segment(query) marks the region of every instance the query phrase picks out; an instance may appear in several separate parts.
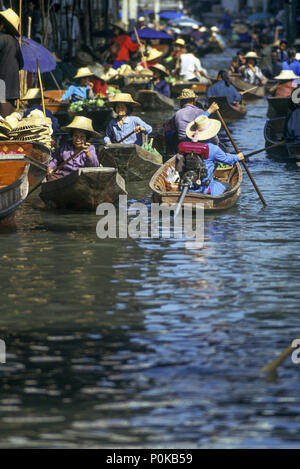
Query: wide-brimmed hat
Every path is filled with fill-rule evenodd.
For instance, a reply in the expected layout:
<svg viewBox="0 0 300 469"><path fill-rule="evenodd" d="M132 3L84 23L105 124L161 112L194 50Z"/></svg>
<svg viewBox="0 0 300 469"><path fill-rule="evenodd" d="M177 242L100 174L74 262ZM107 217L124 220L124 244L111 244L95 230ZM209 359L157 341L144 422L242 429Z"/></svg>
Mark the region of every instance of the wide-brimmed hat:
<svg viewBox="0 0 300 469"><path fill-rule="evenodd" d="M93 72L91 71L89 67L83 67L78 69L76 75L75 74L74 79L86 77L91 76L93 76Z"/></svg>
<svg viewBox="0 0 300 469"><path fill-rule="evenodd" d="M40 88L30 88L21 100L28 100L37 99L41 99L41 93Z"/></svg>
<svg viewBox="0 0 300 469"><path fill-rule="evenodd" d="M116 21L115 23L111 23L111 25L115 28L117 28L126 33L127 33L127 27L125 23L120 20Z"/></svg>
<svg viewBox="0 0 300 469"><path fill-rule="evenodd" d="M258 59L262 58L260 57L255 53L257 52L249 51L251 52L247 52L244 56L244 58L248 59L250 58Z"/></svg>
<svg viewBox="0 0 300 469"><path fill-rule="evenodd" d="M188 99L188 100L192 99L196 99L197 97L197 96L193 90L188 88L183 88L185 89L182 89L181 93L177 98L177 100L184 100Z"/></svg>
<svg viewBox="0 0 300 469"><path fill-rule="evenodd" d="M87 132L89 132L92 136L96 137L100 137L100 134L94 130L92 124L92 120L86 117L82 116L75 116L71 123L67 126L61 127L61 130L65 131L80 130Z"/></svg>
<svg viewBox="0 0 300 469"><path fill-rule="evenodd" d="M175 45L184 46L186 45L186 43L184 39L180 38L178 38L174 43Z"/></svg>
<svg viewBox="0 0 300 469"><path fill-rule="evenodd" d="M300 77L294 74L293 70L281 70L279 75L274 77L275 79L280 80L291 80L299 78Z"/></svg>
<svg viewBox="0 0 300 469"><path fill-rule="evenodd" d="M153 61L157 59L163 55L163 52L160 51L154 48L152 48L149 52L146 58L147 63L148 62Z"/></svg>
<svg viewBox="0 0 300 469"><path fill-rule="evenodd" d="M214 137L219 131L221 127L221 122L215 119L209 119L206 115L201 115L187 125L186 130L186 136L192 140L200 141L204 141Z"/></svg>
<svg viewBox="0 0 300 469"><path fill-rule="evenodd" d="M140 103L137 102L133 100L131 94L127 93L119 93L109 99L107 105L112 106L113 106L119 103L129 104L133 106L140 106Z"/></svg>
<svg viewBox="0 0 300 469"><path fill-rule="evenodd" d="M149 67L152 71L157 71L162 74L162 75L166 77L167 76L169 75L167 69L161 64L157 64Z"/></svg>
<svg viewBox="0 0 300 469"><path fill-rule="evenodd" d="M215 26L213 26L209 29L214 32L219 32L219 28Z"/></svg>
<svg viewBox="0 0 300 469"><path fill-rule="evenodd" d="M15 34L19 36L19 28L20 20L19 16L15 13L15 11L10 8L9 8L4 11L1 11L0 14L10 25L13 29L15 33Z"/></svg>
<svg viewBox="0 0 300 469"><path fill-rule="evenodd" d="M295 59L298 61L300 61L300 54L298 51L295 56Z"/></svg>
<svg viewBox="0 0 300 469"><path fill-rule="evenodd" d="M205 26L201 26L199 29L200 32L204 32L208 30L207 29Z"/></svg>

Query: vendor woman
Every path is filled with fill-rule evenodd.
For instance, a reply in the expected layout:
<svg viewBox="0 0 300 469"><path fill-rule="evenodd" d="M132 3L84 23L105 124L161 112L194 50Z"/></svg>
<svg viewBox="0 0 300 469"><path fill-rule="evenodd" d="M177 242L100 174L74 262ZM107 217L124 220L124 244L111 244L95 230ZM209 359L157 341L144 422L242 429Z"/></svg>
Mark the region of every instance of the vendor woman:
<svg viewBox="0 0 300 469"><path fill-rule="evenodd" d="M81 116L75 116L72 122L67 126L60 129L71 133L72 141L61 146L56 153L53 159L48 166L47 173L47 179L50 180L62 177L68 175L73 171L77 171L81 168L88 167L99 167L99 164L94 145L92 145L87 141L92 137L101 137L93 128L91 119ZM65 162L62 168L57 170L57 168Z"/></svg>
<svg viewBox="0 0 300 469"><path fill-rule="evenodd" d="M117 143L126 136L129 136L120 143L129 144L136 144L141 146L143 142L142 139L142 131L149 135L152 131L152 127L144 122L143 120L136 116L131 115L133 107L140 106L140 104L133 100L131 95L128 93L121 93L116 95L109 100L108 105L113 107L117 117L111 120L106 129L104 140L104 144L108 145L112 143Z"/></svg>
<svg viewBox="0 0 300 469"><path fill-rule="evenodd" d="M87 67L83 67L78 69L74 79L79 79L79 85L71 85L59 99L55 100L59 102L64 102L68 100L72 102L79 101L86 99L92 99L94 96L93 87L94 85L92 80L93 74L91 70Z"/></svg>
<svg viewBox="0 0 300 469"><path fill-rule="evenodd" d="M150 89L158 92L167 97L170 97L170 86L165 79L168 75L168 73L166 69L163 65L159 64L152 66L150 66L150 68L153 72L153 79L151 79L148 85L148 89Z"/></svg>

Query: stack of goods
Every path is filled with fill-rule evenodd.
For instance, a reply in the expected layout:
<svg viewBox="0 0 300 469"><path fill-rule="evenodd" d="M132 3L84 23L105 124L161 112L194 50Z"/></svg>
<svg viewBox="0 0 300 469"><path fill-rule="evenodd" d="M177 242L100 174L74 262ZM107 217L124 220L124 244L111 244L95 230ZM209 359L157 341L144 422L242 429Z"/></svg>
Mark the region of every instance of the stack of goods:
<svg viewBox="0 0 300 469"><path fill-rule="evenodd" d="M9 133L9 139L13 140L17 140L27 142L35 142L42 143L50 149L52 142L51 136L53 132L52 127L52 123L51 119L45 117L42 111L37 110L33 110L28 116L20 121L18 121L16 125L11 125L12 129ZM5 120L9 120L9 115Z"/></svg>
<svg viewBox="0 0 300 469"><path fill-rule="evenodd" d="M8 140L9 138L9 133L12 129L10 125L1 117L0 118L0 140Z"/></svg>

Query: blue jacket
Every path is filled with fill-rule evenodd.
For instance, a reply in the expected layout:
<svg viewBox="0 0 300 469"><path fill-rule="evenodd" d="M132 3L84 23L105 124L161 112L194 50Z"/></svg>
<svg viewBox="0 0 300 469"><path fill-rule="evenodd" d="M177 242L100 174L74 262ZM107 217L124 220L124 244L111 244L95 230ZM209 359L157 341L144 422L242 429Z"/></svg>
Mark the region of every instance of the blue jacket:
<svg viewBox="0 0 300 469"><path fill-rule="evenodd" d="M296 74L294 75L300 76L300 62L295 59L294 60L294 61L290 63L287 61L283 62L282 65L282 70L291 70Z"/></svg>
<svg viewBox="0 0 300 469"><path fill-rule="evenodd" d="M152 79L148 84L148 89L151 89L158 92L167 97L170 97L170 86L164 79L162 80L156 84L155 85Z"/></svg>
<svg viewBox="0 0 300 469"><path fill-rule="evenodd" d="M228 88L223 80L218 80L216 83L211 86L210 87L207 92L207 96L211 97L212 96L225 96L227 97L230 104L232 104L236 101L241 101L242 97L234 87L234 86L230 84Z"/></svg>

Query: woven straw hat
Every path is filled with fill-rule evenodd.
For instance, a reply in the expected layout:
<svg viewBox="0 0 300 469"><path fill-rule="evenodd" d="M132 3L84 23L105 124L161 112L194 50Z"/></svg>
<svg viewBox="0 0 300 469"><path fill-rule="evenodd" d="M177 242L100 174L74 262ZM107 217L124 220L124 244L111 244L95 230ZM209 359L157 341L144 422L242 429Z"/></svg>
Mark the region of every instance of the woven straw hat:
<svg viewBox="0 0 300 469"><path fill-rule="evenodd" d="M120 103L129 104L133 106L140 106L140 103L134 101L130 93L120 93L110 98L108 103L106 104L110 106L114 106L115 104Z"/></svg>
<svg viewBox="0 0 300 469"><path fill-rule="evenodd" d="M0 117L0 132L5 134L9 133L12 129L12 128L9 124L9 123L5 121L5 120Z"/></svg>
<svg viewBox="0 0 300 469"><path fill-rule="evenodd" d="M209 139L215 136L219 131L221 127L221 122L215 119L209 119L207 116L201 115L187 125L186 130L186 136L192 140L200 141L204 141Z"/></svg>
<svg viewBox="0 0 300 469"><path fill-rule="evenodd" d="M248 58L260 59L262 57L260 57L255 53L257 52L250 51L252 52L247 52L245 56L243 57L247 59Z"/></svg>
<svg viewBox="0 0 300 469"><path fill-rule="evenodd" d="M37 99L41 99L41 93L40 88L30 88L25 95L21 100L28 100Z"/></svg>
<svg viewBox="0 0 300 469"><path fill-rule="evenodd" d="M10 8L9 8L4 11L1 11L0 14L10 25L14 30L16 35L19 36L19 28L20 20L19 16L15 13L15 11Z"/></svg>
<svg viewBox="0 0 300 469"><path fill-rule="evenodd" d="M92 124L92 120L83 116L75 116L71 123L68 125L60 128L64 131L71 131L75 129L76 129L88 132L93 136L96 137L100 137L100 134L94 130Z"/></svg>
<svg viewBox="0 0 300 469"><path fill-rule="evenodd" d="M293 71L294 70L281 70L280 74L277 76L275 76L275 79L280 80L291 80L299 78L299 76L295 75Z"/></svg>
<svg viewBox="0 0 300 469"><path fill-rule="evenodd" d="M168 72L164 66L160 64L157 64L149 67L152 71L156 72L154 71L159 71L162 75L166 77L167 76L169 75Z"/></svg>
<svg viewBox="0 0 300 469"><path fill-rule="evenodd" d="M193 90L188 88L183 88L181 92L181 95L176 98L179 100L184 100L188 99L188 100L192 99L196 99L197 97L197 96Z"/></svg>
<svg viewBox="0 0 300 469"><path fill-rule="evenodd" d="M200 32L204 32L208 30L207 29L205 26L201 26L199 29Z"/></svg>
<svg viewBox="0 0 300 469"><path fill-rule="evenodd" d="M91 76L93 75L93 72L88 68L90 67L83 67L78 69L76 75L74 76L75 80L77 78L81 78Z"/></svg>
<svg viewBox="0 0 300 469"><path fill-rule="evenodd" d="M153 61L157 59L163 55L163 53L154 48L152 48L149 52L147 58L146 56L146 61L148 62Z"/></svg>
<svg viewBox="0 0 300 469"><path fill-rule="evenodd" d="M116 21L115 23L111 23L112 26L116 28L118 28L123 32L127 33L127 27L125 23L120 20Z"/></svg>
<svg viewBox="0 0 300 469"><path fill-rule="evenodd" d="M215 26L213 26L209 29L213 32L219 32L219 28Z"/></svg>
<svg viewBox="0 0 300 469"><path fill-rule="evenodd" d="M184 39L180 38L178 38L174 43L175 45L184 46L186 45L186 43Z"/></svg>

